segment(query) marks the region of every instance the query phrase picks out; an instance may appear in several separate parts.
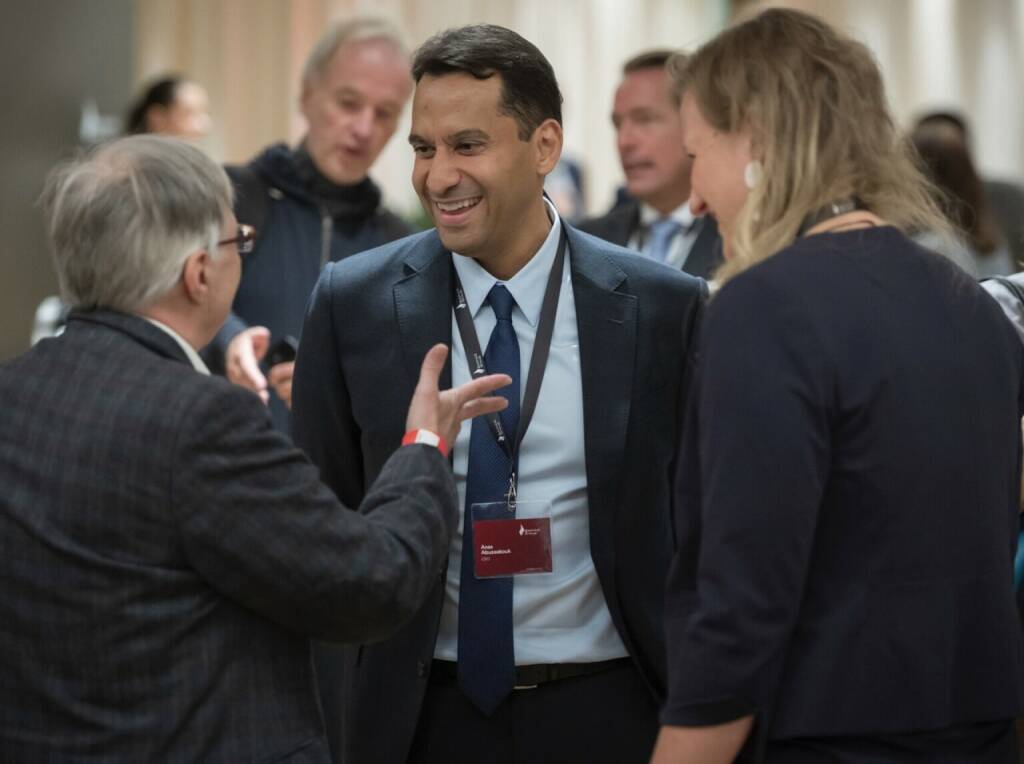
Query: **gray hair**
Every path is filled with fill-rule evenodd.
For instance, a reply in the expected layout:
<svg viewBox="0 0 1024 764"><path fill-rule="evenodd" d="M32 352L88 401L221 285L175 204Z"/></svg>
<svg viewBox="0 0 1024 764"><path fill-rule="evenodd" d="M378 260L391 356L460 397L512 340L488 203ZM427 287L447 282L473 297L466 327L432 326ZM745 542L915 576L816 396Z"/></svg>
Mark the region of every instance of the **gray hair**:
<svg viewBox="0 0 1024 764"><path fill-rule="evenodd" d="M323 74L329 63L339 49L344 45L367 40L382 40L390 43L404 56L408 56L408 47L404 38L398 27L384 19L372 17L361 17L346 21L333 23L319 39L304 64L302 78L303 84L307 85Z"/></svg>
<svg viewBox="0 0 1024 764"><path fill-rule="evenodd" d="M176 139L153 135L133 135L101 146L51 171L42 197L62 298L73 307L104 307L134 313L168 292L177 283L189 254L207 247L211 257L219 256L218 240L223 218L232 207L232 188L224 170L197 148Z"/></svg>

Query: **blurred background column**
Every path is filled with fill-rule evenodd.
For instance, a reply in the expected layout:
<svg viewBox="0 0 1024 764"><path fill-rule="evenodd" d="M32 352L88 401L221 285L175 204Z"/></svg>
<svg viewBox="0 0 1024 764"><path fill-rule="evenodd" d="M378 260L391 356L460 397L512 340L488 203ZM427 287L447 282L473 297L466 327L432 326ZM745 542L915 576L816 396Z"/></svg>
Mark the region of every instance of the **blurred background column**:
<svg viewBox="0 0 1024 764"><path fill-rule="evenodd" d="M3 117L0 121L0 361L26 350L36 308L43 296L56 293L56 280L46 245L41 214L36 203L47 173L60 158L70 156L78 144L83 108L88 100L97 112L120 118L131 97L133 85L133 23L135 6L132 0L92 0L83 3L58 0L0 3L0 93L3 97Z"/></svg>

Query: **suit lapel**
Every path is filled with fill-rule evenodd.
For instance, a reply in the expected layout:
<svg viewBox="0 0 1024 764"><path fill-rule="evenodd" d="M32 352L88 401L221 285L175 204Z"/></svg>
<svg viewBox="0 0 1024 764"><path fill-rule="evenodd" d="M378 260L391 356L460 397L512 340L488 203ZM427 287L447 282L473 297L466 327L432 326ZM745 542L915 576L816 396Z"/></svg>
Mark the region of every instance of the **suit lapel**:
<svg viewBox="0 0 1024 764"><path fill-rule="evenodd" d="M401 351L411 390L416 384L424 355L435 344L441 342L451 346L451 255L443 246L435 231L430 232L405 261L403 276L393 287L396 320ZM451 387L451 360L449 355L440 381L441 389Z"/></svg>
<svg viewBox="0 0 1024 764"><path fill-rule="evenodd" d="M625 457L626 438L630 415L636 348L638 298L627 291L626 274L570 227L568 231L571 250L571 269L579 337L583 396L585 453L591 526L591 550L599 567L611 563L614 513L619 485L618 476Z"/></svg>
<svg viewBox="0 0 1024 764"><path fill-rule="evenodd" d="M634 201L623 205L617 212L618 216L614 222L615 232L612 242L624 247L629 247L629 241L638 231L640 227L640 205Z"/></svg>

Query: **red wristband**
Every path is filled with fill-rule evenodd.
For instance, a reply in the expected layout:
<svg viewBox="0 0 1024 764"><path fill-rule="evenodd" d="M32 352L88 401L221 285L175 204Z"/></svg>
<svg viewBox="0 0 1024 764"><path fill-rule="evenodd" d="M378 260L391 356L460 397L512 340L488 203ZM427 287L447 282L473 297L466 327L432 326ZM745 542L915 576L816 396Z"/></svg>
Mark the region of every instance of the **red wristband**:
<svg viewBox="0 0 1024 764"><path fill-rule="evenodd" d="M401 442L403 446L414 444L422 444L434 446L438 448L444 457L448 456L449 449L447 443L438 435L430 430L422 429L408 431L403 437Z"/></svg>

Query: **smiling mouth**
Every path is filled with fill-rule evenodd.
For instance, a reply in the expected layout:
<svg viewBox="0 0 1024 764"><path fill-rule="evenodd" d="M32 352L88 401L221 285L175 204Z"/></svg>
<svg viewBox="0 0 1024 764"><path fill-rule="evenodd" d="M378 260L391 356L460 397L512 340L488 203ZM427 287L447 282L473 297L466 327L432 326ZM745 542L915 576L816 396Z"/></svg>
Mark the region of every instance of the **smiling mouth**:
<svg viewBox="0 0 1024 764"><path fill-rule="evenodd" d="M478 196L459 200L449 201L444 201L434 200L435 207L445 216L456 216L473 208L481 201L482 197Z"/></svg>

